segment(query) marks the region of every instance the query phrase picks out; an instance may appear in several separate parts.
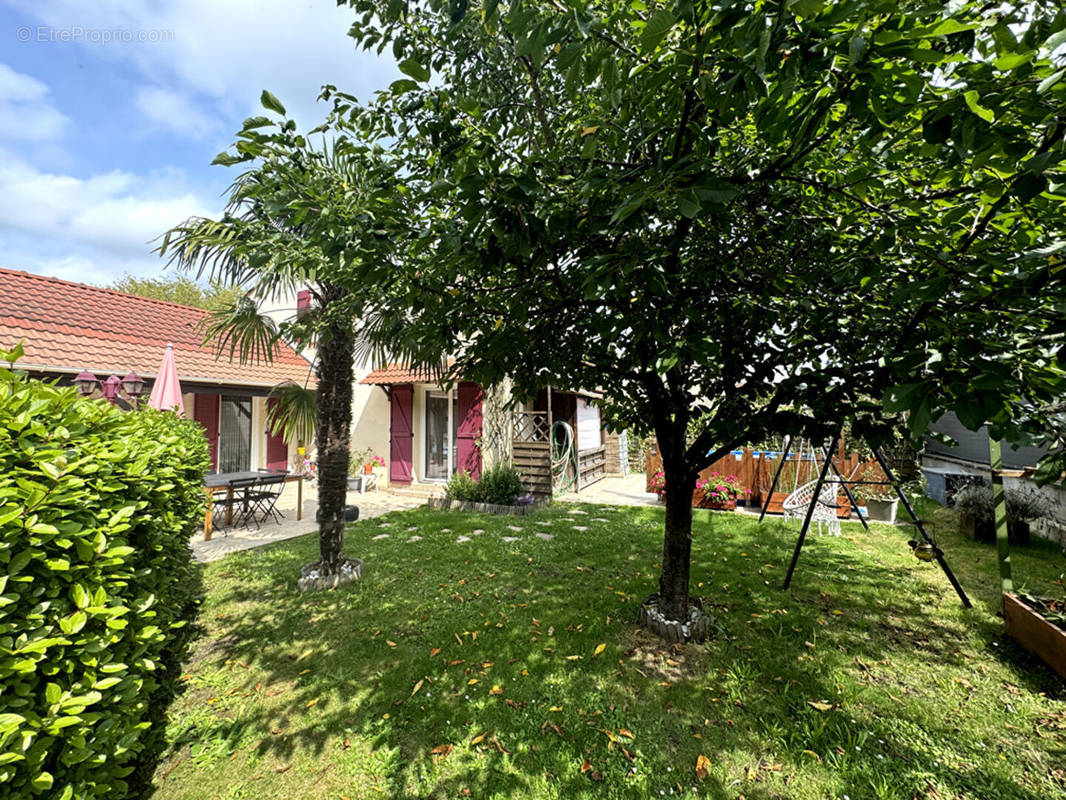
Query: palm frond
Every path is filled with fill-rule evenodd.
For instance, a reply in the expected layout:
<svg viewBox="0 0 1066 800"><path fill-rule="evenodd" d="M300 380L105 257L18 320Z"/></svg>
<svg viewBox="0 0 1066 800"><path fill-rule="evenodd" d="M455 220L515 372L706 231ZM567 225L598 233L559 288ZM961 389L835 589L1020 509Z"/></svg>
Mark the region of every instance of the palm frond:
<svg viewBox="0 0 1066 800"><path fill-rule="evenodd" d="M313 441L316 427L318 409L316 392L291 381L276 385L271 391L267 399L274 399L274 403L268 403L267 418L268 429L288 442L294 441L305 443Z"/></svg>
<svg viewBox="0 0 1066 800"><path fill-rule="evenodd" d="M277 355L280 336L277 326L273 319L261 313L253 300L243 294L231 304L210 312L200 324L204 344L212 343L216 354L220 356L228 350L229 359L233 360L235 355L240 364L270 362Z"/></svg>

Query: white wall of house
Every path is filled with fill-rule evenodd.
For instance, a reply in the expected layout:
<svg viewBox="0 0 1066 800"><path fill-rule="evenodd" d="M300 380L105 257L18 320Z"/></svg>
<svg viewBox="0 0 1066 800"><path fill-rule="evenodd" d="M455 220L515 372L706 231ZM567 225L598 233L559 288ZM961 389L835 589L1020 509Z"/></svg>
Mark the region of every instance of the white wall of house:
<svg viewBox="0 0 1066 800"><path fill-rule="evenodd" d="M382 477L383 482L387 482L389 473L391 406L384 387L359 383L373 370L369 364L356 364L352 409L351 450L356 451L370 448L374 455L380 455L386 462L386 468Z"/></svg>

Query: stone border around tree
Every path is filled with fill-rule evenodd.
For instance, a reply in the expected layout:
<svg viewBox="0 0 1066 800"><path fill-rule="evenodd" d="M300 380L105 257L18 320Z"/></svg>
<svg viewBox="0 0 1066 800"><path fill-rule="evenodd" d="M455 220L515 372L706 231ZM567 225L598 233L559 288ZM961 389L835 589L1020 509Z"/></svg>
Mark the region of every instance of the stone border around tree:
<svg viewBox="0 0 1066 800"><path fill-rule="evenodd" d="M532 513L549 505L550 501L538 500L529 505L501 505L468 501L462 501L445 498L430 498L426 501L428 506L434 509L464 511L500 515L524 516Z"/></svg>

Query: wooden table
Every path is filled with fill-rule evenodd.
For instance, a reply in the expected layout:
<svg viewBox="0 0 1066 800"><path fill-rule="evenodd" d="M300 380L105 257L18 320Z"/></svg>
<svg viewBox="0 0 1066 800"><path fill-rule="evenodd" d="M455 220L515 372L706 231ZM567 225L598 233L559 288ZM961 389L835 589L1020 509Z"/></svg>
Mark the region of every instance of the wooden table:
<svg viewBox="0 0 1066 800"><path fill-rule="evenodd" d="M230 525L233 519L233 482L237 480L265 477L271 474L267 472L253 471L240 471L242 472L218 473L205 475L204 484L204 490L207 497L207 506L204 525L204 541L210 541L213 527L213 513L214 495L222 489L226 489L226 505L225 524ZM302 496L303 474L287 473L285 479L285 483L297 482L297 501L296 520L302 520Z"/></svg>

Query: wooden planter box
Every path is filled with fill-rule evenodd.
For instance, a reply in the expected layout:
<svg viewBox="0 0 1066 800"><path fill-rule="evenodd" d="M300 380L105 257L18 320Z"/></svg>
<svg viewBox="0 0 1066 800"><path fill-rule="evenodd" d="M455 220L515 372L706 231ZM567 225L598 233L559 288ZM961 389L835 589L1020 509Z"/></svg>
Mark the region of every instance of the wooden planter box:
<svg viewBox="0 0 1066 800"><path fill-rule="evenodd" d="M1066 679L1066 632L1046 619L1014 594L1004 594L1003 599L1004 616L1008 634L1028 650L1038 656L1061 676Z"/></svg>

